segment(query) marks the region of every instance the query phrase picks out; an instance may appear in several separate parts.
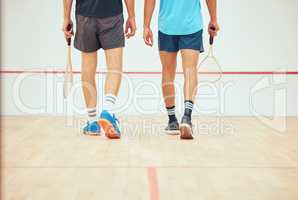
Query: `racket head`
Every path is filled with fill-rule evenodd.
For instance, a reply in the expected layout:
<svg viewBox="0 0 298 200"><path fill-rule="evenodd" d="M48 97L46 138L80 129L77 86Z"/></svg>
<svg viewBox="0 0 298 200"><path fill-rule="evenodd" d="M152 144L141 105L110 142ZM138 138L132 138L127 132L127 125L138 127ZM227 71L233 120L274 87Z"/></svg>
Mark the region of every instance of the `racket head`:
<svg viewBox="0 0 298 200"><path fill-rule="evenodd" d="M209 49L207 55L203 58L198 67L198 71L201 75L200 77L200 81L214 83L218 81L222 78L222 68L217 59L214 55L213 50L214 38L211 34L209 37ZM217 30L216 29L216 28L212 26L209 28L213 31Z"/></svg>
<svg viewBox="0 0 298 200"><path fill-rule="evenodd" d="M198 71L200 75L200 81L204 82L215 83L221 80L222 76L222 68L217 59L214 55L213 53L213 49L212 44L209 48L208 54L203 58L198 67Z"/></svg>

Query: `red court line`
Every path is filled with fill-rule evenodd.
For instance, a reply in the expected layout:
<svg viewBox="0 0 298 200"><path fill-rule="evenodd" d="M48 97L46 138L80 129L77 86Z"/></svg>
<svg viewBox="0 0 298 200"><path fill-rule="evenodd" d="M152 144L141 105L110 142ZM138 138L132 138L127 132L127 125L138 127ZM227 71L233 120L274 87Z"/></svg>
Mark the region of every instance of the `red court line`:
<svg viewBox="0 0 298 200"><path fill-rule="evenodd" d="M231 75L298 75L298 71L279 71L252 71L226 71L222 72L199 72L199 74L214 75L218 74ZM20 74L24 73L33 74L64 74L64 71L50 70L0 70L0 74ZM139 71L125 71L124 74L141 75L156 75L161 74L161 72L155 71L149 71L145 72ZM73 71L74 74L79 74L82 72L80 71ZM95 72L98 74L106 74L106 72ZM183 72L177 72L177 74L183 74Z"/></svg>
<svg viewBox="0 0 298 200"><path fill-rule="evenodd" d="M147 170L148 175L149 189L150 200L160 200L159 186L158 184L156 168L154 167L148 167Z"/></svg>

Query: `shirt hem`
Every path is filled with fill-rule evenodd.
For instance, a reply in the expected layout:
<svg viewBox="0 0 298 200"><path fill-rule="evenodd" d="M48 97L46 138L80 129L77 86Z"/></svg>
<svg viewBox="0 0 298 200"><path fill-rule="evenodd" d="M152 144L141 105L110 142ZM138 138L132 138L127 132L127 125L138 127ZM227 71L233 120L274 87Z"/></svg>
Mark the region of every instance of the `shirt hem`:
<svg viewBox="0 0 298 200"><path fill-rule="evenodd" d="M123 11L115 13L113 13L109 15L103 15L89 14L84 13L77 11L75 13L76 15L80 15L86 17L102 18L106 18L118 16L118 15L123 14Z"/></svg>
<svg viewBox="0 0 298 200"><path fill-rule="evenodd" d="M203 26L202 28L199 28L193 31L185 32L177 32L165 31L161 28L158 28L159 31L165 34L170 35L189 35L203 30Z"/></svg>

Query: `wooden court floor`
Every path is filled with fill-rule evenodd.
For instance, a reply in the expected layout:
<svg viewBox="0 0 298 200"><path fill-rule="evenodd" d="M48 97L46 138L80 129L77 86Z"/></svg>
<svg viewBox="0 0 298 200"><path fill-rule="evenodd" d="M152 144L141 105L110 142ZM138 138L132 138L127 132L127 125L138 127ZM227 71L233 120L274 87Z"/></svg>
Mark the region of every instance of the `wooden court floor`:
<svg viewBox="0 0 298 200"><path fill-rule="evenodd" d="M1 139L1 200L45 200L49 199L62 200L76 199L131 200L236 200L298 200L298 118L286 118L286 128L282 133L275 130L274 125L270 126L265 125L256 118L240 117L210 118L195 118L195 140L189 141L182 141L176 136L165 135L162 130L166 119L158 117L121 117L123 136L121 140L108 140L103 137L89 137L81 134L78 128L83 119L67 120L61 117L2 117Z"/></svg>

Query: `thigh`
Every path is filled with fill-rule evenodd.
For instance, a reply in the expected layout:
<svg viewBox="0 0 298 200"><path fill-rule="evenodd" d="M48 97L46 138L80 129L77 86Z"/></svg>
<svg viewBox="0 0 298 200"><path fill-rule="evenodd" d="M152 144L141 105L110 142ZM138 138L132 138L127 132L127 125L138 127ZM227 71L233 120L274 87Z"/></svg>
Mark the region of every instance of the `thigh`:
<svg viewBox="0 0 298 200"><path fill-rule="evenodd" d="M123 49L124 48L121 47L117 48L109 49L105 50L106 61L107 67L109 71L113 70L114 71L122 71L122 67L123 53Z"/></svg>
<svg viewBox="0 0 298 200"><path fill-rule="evenodd" d="M165 51L161 51L159 52L162 65L163 69L164 70L171 71L175 73L176 72L177 58L177 52L169 52Z"/></svg>
<svg viewBox="0 0 298 200"><path fill-rule="evenodd" d="M101 19L97 19L99 32L98 34L99 40L103 49L106 50L116 48L124 47L125 45L125 39L123 27L124 20L122 14L115 16Z"/></svg>
<svg viewBox="0 0 298 200"><path fill-rule="evenodd" d="M93 18L77 15L76 18L76 22L77 26L76 27L76 31L74 43L75 48L83 52L92 52L96 51L101 48L101 46L97 36L97 27L95 19Z"/></svg>
<svg viewBox="0 0 298 200"><path fill-rule="evenodd" d="M169 35L165 34L160 31L158 33L158 41L159 51L172 52L178 52L179 50L178 36L173 35Z"/></svg>
<svg viewBox="0 0 298 200"><path fill-rule="evenodd" d="M170 52L160 51L160 57L162 65L162 81L170 81L170 82L174 81L176 73L177 57L177 52Z"/></svg>
<svg viewBox="0 0 298 200"><path fill-rule="evenodd" d="M89 52L91 53L83 52L82 53L82 75L84 74L85 76L86 72L88 75L89 73L95 75L96 71L97 63L97 53L96 51L94 52Z"/></svg>
<svg viewBox="0 0 298 200"><path fill-rule="evenodd" d="M191 49L182 49L181 51L182 61L182 65L185 72L185 69L190 68L194 68L194 67L196 68L198 64L199 56L199 51Z"/></svg>

